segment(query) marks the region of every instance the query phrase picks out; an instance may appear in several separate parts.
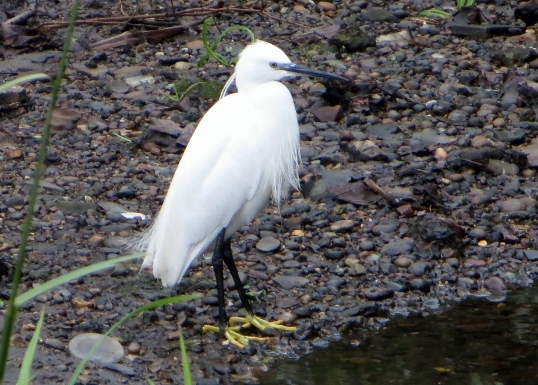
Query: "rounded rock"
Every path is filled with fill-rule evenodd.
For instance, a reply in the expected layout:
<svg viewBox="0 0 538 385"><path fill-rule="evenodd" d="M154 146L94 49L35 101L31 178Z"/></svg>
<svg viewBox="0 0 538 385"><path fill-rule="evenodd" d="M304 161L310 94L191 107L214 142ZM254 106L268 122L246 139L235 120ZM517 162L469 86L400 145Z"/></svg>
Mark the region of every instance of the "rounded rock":
<svg viewBox="0 0 538 385"><path fill-rule="evenodd" d="M69 350L72 355L82 360L91 350L95 344L101 342L100 346L94 350L90 358L91 361L102 363L113 363L118 361L123 357L124 351L122 346L118 341L111 337L96 333L86 333L75 336L69 343Z"/></svg>
<svg viewBox="0 0 538 385"><path fill-rule="evenodd" d="M281 245L279 240L276 239L272 237L265 237L261 239L256 243L256 248L261 251L266 252L274 252L279 250Z"/></svg>

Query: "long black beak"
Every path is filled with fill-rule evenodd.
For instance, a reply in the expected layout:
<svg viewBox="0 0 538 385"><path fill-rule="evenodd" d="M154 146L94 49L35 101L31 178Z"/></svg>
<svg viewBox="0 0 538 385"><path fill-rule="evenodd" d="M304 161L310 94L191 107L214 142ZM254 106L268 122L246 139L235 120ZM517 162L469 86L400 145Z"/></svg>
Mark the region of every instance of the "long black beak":
<svg viewBox="0 0 538 385"><path fill-rule="evenodd" d="M341 76L334 74L317 70L312 69L291 63L277 63L278 69L293 73L315 77L319 77L329 79L337 80L343 82L349 82L349 80Z"/></svg>

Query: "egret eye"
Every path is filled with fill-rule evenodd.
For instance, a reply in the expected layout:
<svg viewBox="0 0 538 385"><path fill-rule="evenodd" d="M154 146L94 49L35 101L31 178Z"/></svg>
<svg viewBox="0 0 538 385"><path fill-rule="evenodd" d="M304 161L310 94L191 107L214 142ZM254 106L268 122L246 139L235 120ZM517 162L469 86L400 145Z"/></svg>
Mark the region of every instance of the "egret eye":
<svg viewBox="0 0 538 385"><path fill-rule="evenodd" d="M277 69L278 66L276 62L270 62L269 65L271 68L276 69Z"/></svg>

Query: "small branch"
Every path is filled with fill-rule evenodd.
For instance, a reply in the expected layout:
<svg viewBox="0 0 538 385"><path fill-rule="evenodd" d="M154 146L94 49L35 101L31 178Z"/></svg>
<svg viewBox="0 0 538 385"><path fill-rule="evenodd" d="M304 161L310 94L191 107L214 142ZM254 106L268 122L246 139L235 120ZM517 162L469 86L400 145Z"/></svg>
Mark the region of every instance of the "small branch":
<svg viewBox="0 0 538 385"><path fill-rule="evenodd" d="M37 0L28 0L28 9L20 14L10 19L5 21L3 24L5 25L9 24L14 25L14 24L18 25L23 23L35 14L37 9ZM67 25L69 24L68 22Z"/></svg>
<svg viewBox="0 0 538 385"><path fill-rule="evenodd" d="M128 44L133 45L145 39L153 39L157 41L162 39L169 38L196 26L202 23L202 21L198 21L190 24L171 27L148 31L130 31L96 42L91 45L91 49L95 50L97 49L104 50L120 46L124 46Z"/></svg>
<svg viewBox="0 0 538 385"><path fill-rule="evenodd" d="M389 202L389 204L394 205L398 205L400 202L399 198L396 197L393 193L385 191L385 190L372 180L368 178L366 178L363 182L373 191L379 194Z"/></svg>
<svg viewBox="0 0 538 385"><path fill-rule="evenodd" d="M166 19L173 16L168 13L159 13L155 14L140 15L126 16L117 16L97 18L76 21L76 25L93 25L116 24L131 22L135 22L139 20L154 19ZM232 12L241 13L261 13L261 11L256 9L246 8L227 7L219 8L199 7L201 8L193 8L174 12L174 17L191 16L207 16L215 14ZM32 29L42 31L59 28L63 28L68 26L69 22L55 22L51 23L44 23Z"/></svg>

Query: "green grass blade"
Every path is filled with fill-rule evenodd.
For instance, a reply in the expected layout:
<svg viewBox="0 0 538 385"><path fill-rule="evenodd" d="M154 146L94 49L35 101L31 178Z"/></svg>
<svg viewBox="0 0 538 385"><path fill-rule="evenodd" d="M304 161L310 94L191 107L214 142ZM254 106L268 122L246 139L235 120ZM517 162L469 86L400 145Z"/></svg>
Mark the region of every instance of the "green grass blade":
<svg viewBox="0 0 538 385"><path fill-rule="evenodd" d="M192 385L192 379L190 367L189 360L186 349L186 347L184 339L181 328L179 325L178 329L179 333L179 338L181 354L181 359L183 368L183 372L184 384L187 385Z"/></svg>
<svg viewBox="0 0 538 385"><path fill-rule="evenodd" d="M251 42L255 42L255 36L253 32L248 27L244 26L231 26L226 29L218 36L216 40L213 44L209 44L207 34L209 24L215 19L211 18L204 19L201 36L203 43L207 53L200 58L198 65L200 67L202 66L208 61L209 57L212 57L224 66L229 67L231 63L222 55L216 52L218 46L226 34L230 33L231 31L238 30L243 31L248 33L250 38Z"/></svg>
<svg viewBox="0 0 538 385"><path fill-rule="evenodd" d="M448 18L452 15L449 13L441 10L435 9L428 9L430 10L425 10L419 13L419 16L430 17L437 17L445 19L446 18Z"/></svg>
<svg viewBox="0 0 538 385"><path fill-rule="evenodd" d="M102 339L95 344L87 355L79 364L73 373L68 385L74 385L76 382L78 377L84 368L87 362L94 352L102 342L106 336L110 335L115 330L128 320L138 314L151 309L173 303L178 302L183 302L201 297L201 294L193 294L189 295L178 295L173 297L165 298L145 304L130 312L109 328L109 329L104 335Z"/></svg>
<svg viewBox="0 0 538 385"><path fill-rule="evenodd" d="M25 302L60 285L67 283L70 281L81 277L113 266L119 263L136 259L142 258L144 254L136 254L132 255L124 256L96 263L73 271L48 281L23 293L16 297L15 302L15 306L18 308Z"/></svg>
<svg viewBox="0 0 538 385"><path fill-rule="evenodd" d="M5 90L15 85L27 82L38 80L46 80L50 81L52 79L47 74L41 73L36 73L27 75L19 77L18 77L2 84L0 86L0 92Z"/></svg>
<svg viewBox="0 0 538 385"><path fill-rule="evenodd" d="M25 385L29 384L32 378L31 373L31 368L33 360L36 350L44 319L44 310L42 310L36 328L29 344L25 353L21 366L17 383L19 385Z"/></svg>
<svg viewBox="0 0 538 385"><path fill-rule="evenodd" d="M457 0L457 6L459 9L467 7L471 7L475 5L476 5L476 0Z"/></svg>
<svg viewBox="0 0 538 385"><path fill-rule="evenodd" d="M251 43L254 43L256 39L254 34L250 28L241 25L237 26L231 26L224 30L219 36L214 44L215 49L216 47L221 41L226 34L235 30L239 30L248 33L251 40Z"/></svg>

